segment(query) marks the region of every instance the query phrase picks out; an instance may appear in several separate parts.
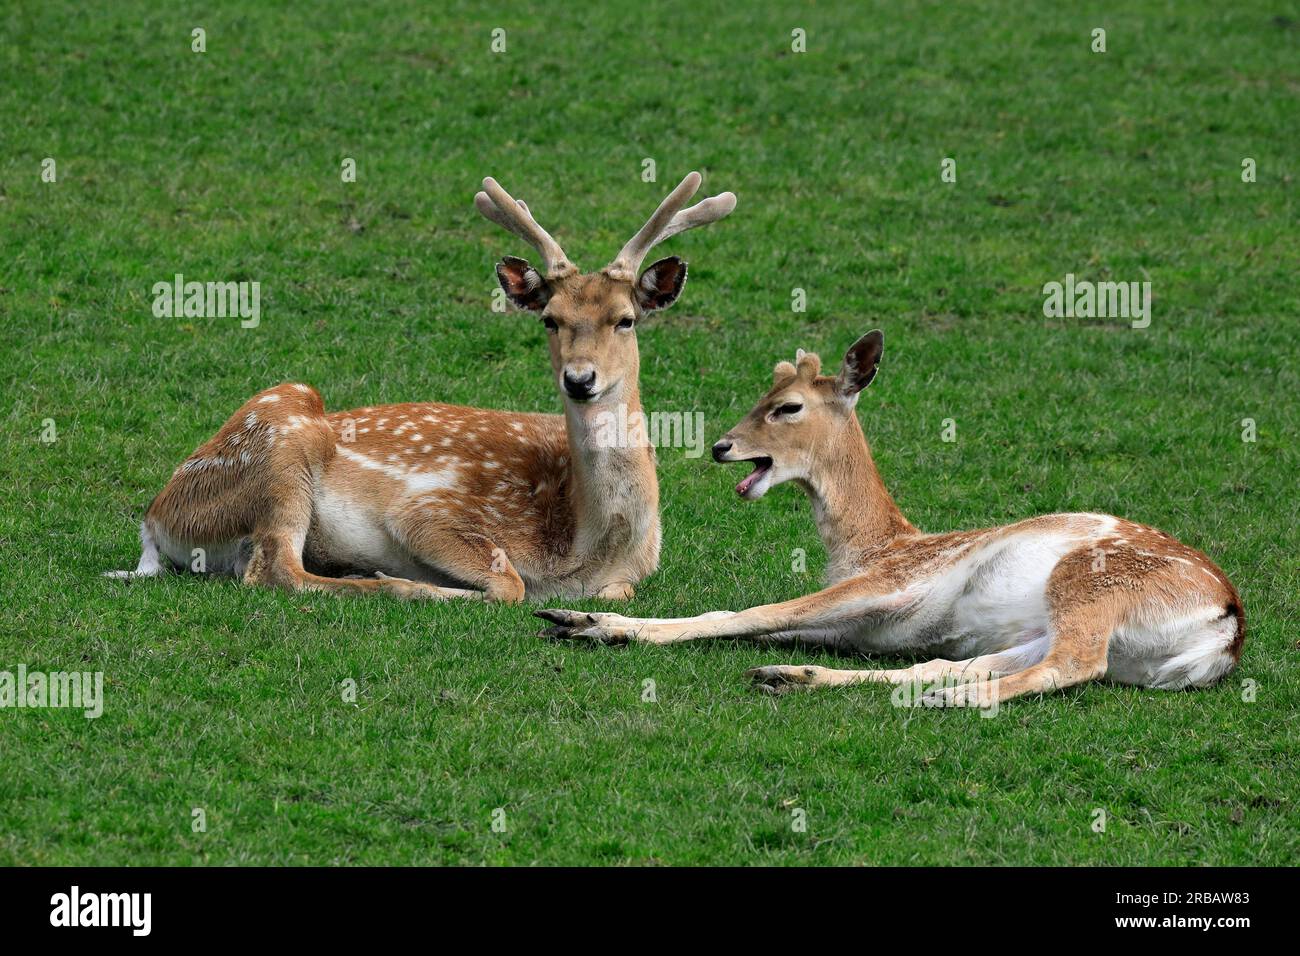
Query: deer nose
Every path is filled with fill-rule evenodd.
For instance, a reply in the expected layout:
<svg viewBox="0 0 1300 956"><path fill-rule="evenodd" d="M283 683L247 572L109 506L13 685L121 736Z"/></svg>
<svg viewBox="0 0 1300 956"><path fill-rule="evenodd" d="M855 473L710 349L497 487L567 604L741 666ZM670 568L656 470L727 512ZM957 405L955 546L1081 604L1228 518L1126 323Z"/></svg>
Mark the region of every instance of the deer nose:
<svg viewBox="0 0 1300 956"><path fill-rule="evenodd" d="M712 457L717 462L723 462L726 460L724 456L730 451L734 444L729 440L723 439L712 446Z"/></svg>
<svg viewBox="0 0 1300 956"><path fill-rule="evenodd" d="M570 396L576 399L585 399L591 397L595 389L597 375L595 369L583 369L576 372L566 367L563 374L563 382L565 390Z"/></svg>

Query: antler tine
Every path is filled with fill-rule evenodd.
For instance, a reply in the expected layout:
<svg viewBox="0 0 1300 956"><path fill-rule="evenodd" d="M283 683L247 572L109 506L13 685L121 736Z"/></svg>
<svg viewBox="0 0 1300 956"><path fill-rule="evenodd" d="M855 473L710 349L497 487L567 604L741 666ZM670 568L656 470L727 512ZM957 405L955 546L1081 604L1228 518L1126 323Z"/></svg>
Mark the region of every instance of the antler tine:
<svg viewBox="0 0 1300 956"><path fill-rule="evenodd" d="M704 200L688 209L682 208L700 187L701 177L698 172L690 172L663 201L656 211L637 233L624 247L606 270L610 274L623 278L635 279L637 271L651 249L666 239L683 231L713 222L726 216L736 207L736 197L731 192L726 192Z"/></svg>
<svg viewBox="0 0 1300 956"><path fill-rule="evenodd" d="M550 277L561 276L577 270L559 245L536 221L523 201L514 199L490 176L483 180L484 191L475 194L475 205L482 215L533 245L542 256L546 273Z"/></svg>
<svg viewBox="0 0 1300 956"><path fill-rule="evenodd" d="M702 201L689 208L675 214L669 224L656 238L655 245L674 235L687 230L712 223L727 216L734 210L737 200L735 194L728 191Z"/></svg>

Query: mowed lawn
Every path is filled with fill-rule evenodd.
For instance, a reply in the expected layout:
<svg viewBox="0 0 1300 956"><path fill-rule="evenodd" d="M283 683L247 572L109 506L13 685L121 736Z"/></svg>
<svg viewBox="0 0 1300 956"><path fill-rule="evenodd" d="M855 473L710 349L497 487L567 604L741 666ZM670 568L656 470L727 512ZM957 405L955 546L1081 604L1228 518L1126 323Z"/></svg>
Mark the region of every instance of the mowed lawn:
<svg viewBox="0 0 1300 956"><path fill-rule="evenodd" d="M238 0L197 18L188 7L125 0L93 8L51 0L10 5L0 18L0 315L4 412L0 449L0 669L103 671L105 713L0 709L0 863L9 864L1254 864L1292 864L1300 847L1297 642L1300 311L1297 168L1300 145L1300 23L1278 3L1140 3L1076 12L1010 1L963 4L605 3L598 11L546 4L315 3L294 11ZM494 261L533 251L474 213L470 199L485 174L523 198L583 268L599 268L691 168L740 199L732 218L663 246L692 264L681 301L639 329L646 407L702 414L712 444L766 389L774 363L805 347L832 364L862 331L885 330L885 360L858 410L887 484L914 524L932 531L992 525L1051 511L1108 511L1154 525L1207 552L1239 586L1250 627L1241 666L1215 689L1180 694L1097 684L1006 704L996 716L894 707L888 688L870 686L766 698L746 686L745 668L779 662L878 665L730 642L622 650L545 643L529 606L434 605L257 591L191 574L124 585L100 572L135 566L139 517L175 467L253 392L286 380L312 383L332 409L415 399L558 412L542 327L527 315L491 311ZM669 447L660 451L664 558L627 613L665 617L786 600L819 588L825 558L804 497L791 486L748 504L731 491L743 473ZM261 325L247 330L235 318L155 318L150 288L174 277L261 282ZM1066 278L1152 282L1152 320L1045 318L1042 286ZM941 181L942 159L956 159L957 182ZM206 53L191 52L193 28L206 30Z"/></svg>

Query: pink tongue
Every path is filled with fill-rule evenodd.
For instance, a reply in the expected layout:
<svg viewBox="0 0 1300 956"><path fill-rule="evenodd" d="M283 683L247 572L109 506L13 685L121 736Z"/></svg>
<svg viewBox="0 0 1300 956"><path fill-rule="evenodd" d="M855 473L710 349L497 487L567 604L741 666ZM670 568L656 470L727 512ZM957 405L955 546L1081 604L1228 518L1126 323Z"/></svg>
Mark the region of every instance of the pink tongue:
<svg viewBox="0 0 1300 956"><path fill-rule="evenodd" d="M757 466L754 471L740 482L735 489L738 494L743 496L754 482L761 476L766 469Z"/></svg>

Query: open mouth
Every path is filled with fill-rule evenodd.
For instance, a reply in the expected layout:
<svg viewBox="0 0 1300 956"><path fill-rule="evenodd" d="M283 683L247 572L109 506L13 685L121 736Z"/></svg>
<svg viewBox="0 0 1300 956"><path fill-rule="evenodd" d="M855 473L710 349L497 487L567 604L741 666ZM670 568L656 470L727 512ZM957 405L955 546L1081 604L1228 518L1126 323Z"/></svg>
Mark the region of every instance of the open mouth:
<svg viewBox="0 0 1300 956"><path fill-rule="evenodd" d="M765 456L761 456L750 459L742 459L754 464L754 471L736 485L736 492L743 497L748 496L751 491L765 486L764 481L770 474L773 464L773 458Z"/></svg>

